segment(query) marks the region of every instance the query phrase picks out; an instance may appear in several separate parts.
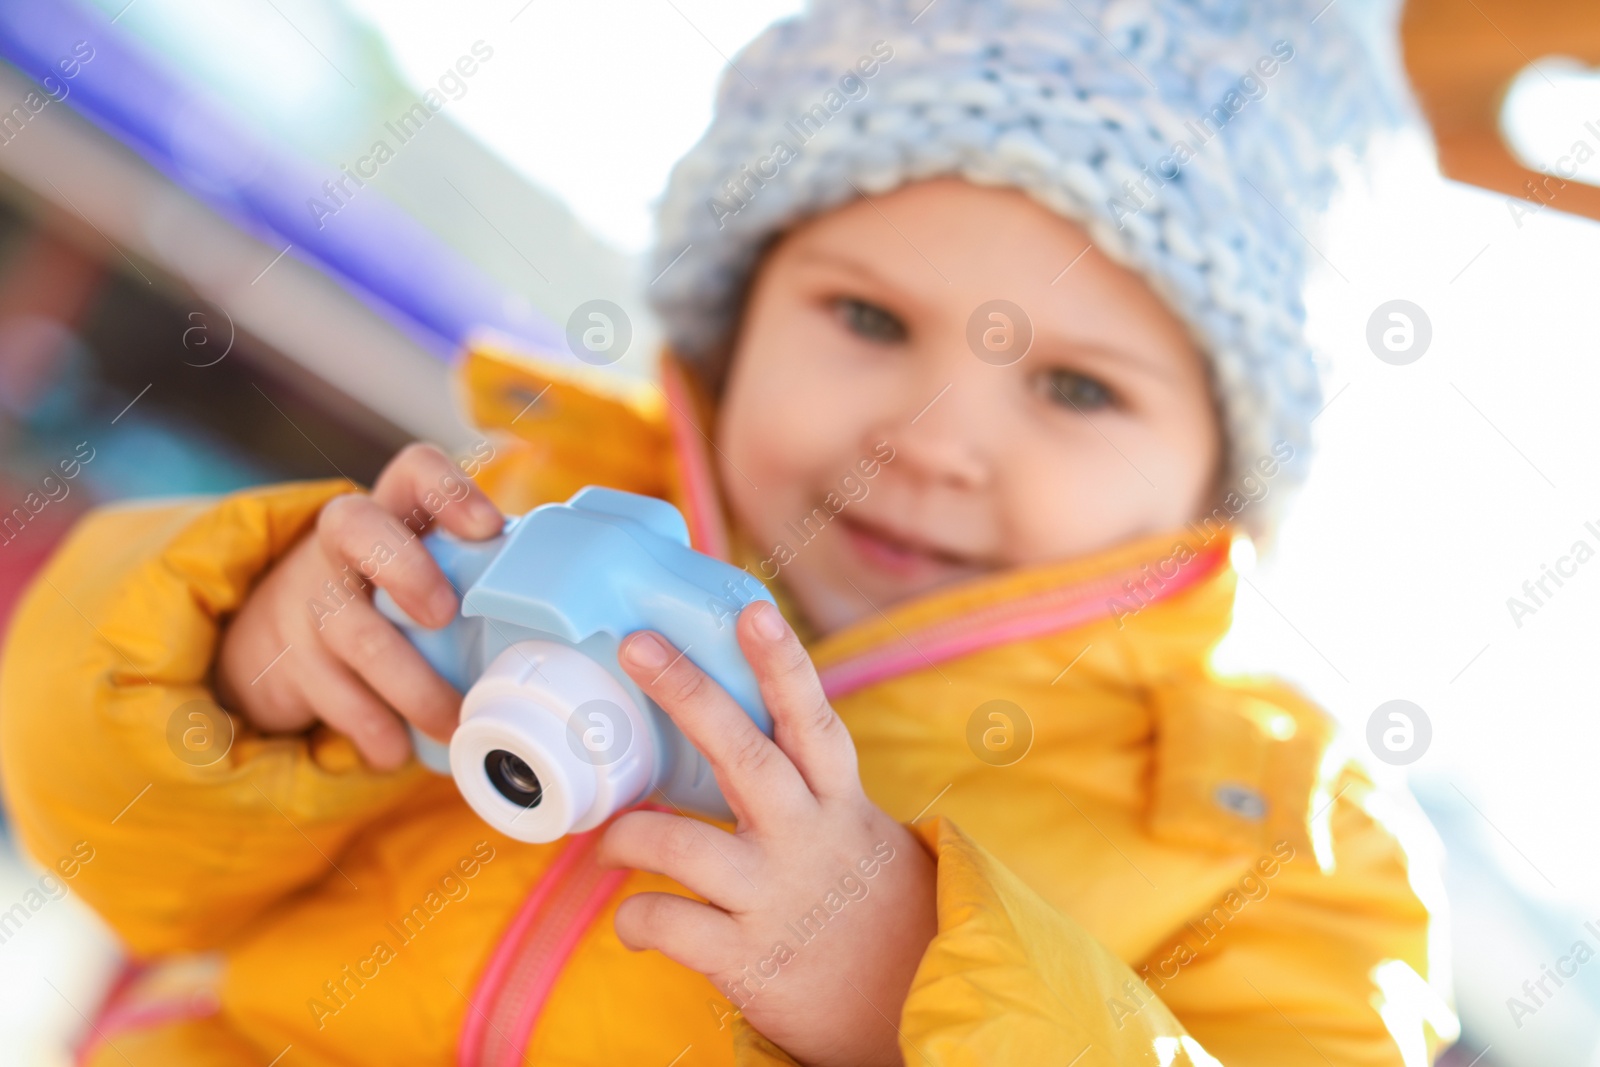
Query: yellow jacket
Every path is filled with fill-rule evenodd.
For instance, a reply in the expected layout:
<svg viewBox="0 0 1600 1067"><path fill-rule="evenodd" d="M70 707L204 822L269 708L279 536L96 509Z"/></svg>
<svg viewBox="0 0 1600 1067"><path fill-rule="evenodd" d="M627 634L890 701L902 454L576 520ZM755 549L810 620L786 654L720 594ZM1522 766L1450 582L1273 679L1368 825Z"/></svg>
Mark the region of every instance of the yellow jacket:
<svg viewBox="0 0 1600 1067"><path fill-rule="evenodd" d="M875 803L912 825L937 859L937 930L898 1022L907 1064L1226 1064L1231 1066L1422 1065L1453 1031L1434 921L1442 905L1431 868L1413 861L1427 827L1330 746L1330 720L1283 684L1215 677L1206 656L1228 627L1235 585L1225 532L1187 529L1082 560L1005 572L926 595L807 644L860 751L862 779ZM448 780L413 765L389 775L366 770L345 740L321 728L298 736L260 736L236 719L233 746L218 763L196 768L173 754L188 702L207 699L219 623L347 482L340 479L101 508L81 521L21 603L0 668L0 756L9 811L26 849L62 874L145 962L103 1009L83 1056L91 1064L266 1064L292 1046L284 1065L423 1064L788 1064L705 979L655 954L626 951L610 922L621 895L676 886L657 875L599 870L587 835L540 847L510 841L481 824ZM661 391L478 348L461 364L461 390L494 455L475 476L504 511L519 512L593 482L663 496L686 508L697 547L744 561L759 557L724 533L698 427L706 410L669 357Z"/></svg>

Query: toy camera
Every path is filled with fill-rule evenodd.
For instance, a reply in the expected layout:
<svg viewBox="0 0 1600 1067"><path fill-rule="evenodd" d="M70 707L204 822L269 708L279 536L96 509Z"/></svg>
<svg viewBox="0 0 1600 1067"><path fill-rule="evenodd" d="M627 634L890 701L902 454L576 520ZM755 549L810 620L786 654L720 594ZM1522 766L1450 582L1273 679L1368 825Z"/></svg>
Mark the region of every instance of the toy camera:
<svg viewBox="0 0 1600 1067"><path fill-rule="evenodd" d="M640 628L658 631L723 687L769 737L772 723L733 632L737 612L754 599L773 599L746 571L692 550L684 518L671 503L591 485L561 504L547 504L509 520L496 538L469 542L437 529L422 541L462 597L459 616L443 629L426 629L407 616L382 589L374 602L445 679L464 693L460 722L447 748L412 729L418 757L434 771L452 774L464 798L485 821L510 838L544 843L599 825L614 813L658 792L682 810L725 818L731 815L706 762L658 706L642 693L616 662L620 640Z"/></svg>

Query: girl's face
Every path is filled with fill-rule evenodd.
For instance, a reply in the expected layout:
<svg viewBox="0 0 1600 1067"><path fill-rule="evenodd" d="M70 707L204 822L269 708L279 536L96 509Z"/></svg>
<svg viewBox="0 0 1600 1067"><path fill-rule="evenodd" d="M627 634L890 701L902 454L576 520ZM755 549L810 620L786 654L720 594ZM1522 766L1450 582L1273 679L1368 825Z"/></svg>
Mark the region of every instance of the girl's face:
<svg viewBox="0 0 1600 1067"><path fill-rule="evenodd" d="M1181 323L1141 279L1090 247L1085 231L1017 192L948 178L914 184L822 214L789 231L767 253L752 280L721 402L716 435L720 476L735 520L766 557L762 577L781 577L811 624L824 634L919 593L1000 569L1079 557L1182 524L1203 511L1219 469L1221 440L1202 358Z"/></svg>

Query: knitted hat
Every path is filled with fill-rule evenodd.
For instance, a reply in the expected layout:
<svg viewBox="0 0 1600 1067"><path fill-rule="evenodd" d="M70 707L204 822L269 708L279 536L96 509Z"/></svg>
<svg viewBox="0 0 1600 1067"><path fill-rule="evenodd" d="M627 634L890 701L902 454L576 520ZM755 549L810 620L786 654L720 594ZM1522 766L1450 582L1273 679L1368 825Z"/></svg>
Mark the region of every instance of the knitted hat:
<svg viewBox="0 0 1600 1067"><path fill-rule="evenodd" d="M1224 489L1245 498L1271 467L1271 492L1240 509L1236 522L1259 536L1271 529L1288 488L1303 479L1321 393L1304 329L1303 284L1310 247L1304 234L1335 188L1334 156L1341 149L1362 150L1371 134L1413 116L1397 56L1392 0L811 0L802 14L770 26L733 59L722 77L710 127L674 168L660 204L649 295L670 346L688 361L704 360L729 338L750 273L768 240L804 218L911 182L946 175L1019 188L1047 208L1083 225L1100 251L1141 274L1187 325L1205 356L1228 445Z"/></svg>

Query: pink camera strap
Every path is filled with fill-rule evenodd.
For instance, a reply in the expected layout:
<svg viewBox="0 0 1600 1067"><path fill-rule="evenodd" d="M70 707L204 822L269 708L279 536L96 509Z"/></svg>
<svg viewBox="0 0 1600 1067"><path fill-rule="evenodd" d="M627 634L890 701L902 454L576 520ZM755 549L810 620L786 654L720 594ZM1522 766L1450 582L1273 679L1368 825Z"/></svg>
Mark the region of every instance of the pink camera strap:
<svg viewBox="0 0 1600 1067"><path fill-rule="evenodd" d="M117 1050L113 1041L124 1034L213 1017L220 1009L219 987L223 964L221 955L210 953L201 955L172 957L155 964L129 960L107 993L90 1028L75 1051L75 1064L87 1065L107 1046Z"/></svg>
<svg viewBox="0 0 1600 1067"><path fill-rule="evenodd" d="M555 860L539 879L505 930L473 993L458 1044L459 1067L503 1067L524 1063L525 1048L554 986L579 942L632 872L601 867L595 854L607 824L569 837ZM671 811L666 807L646 801L627 810Z"/></svg>
<svg viewBox="0 0 1600 1067"><path fill-rule="evenodd" d="M473 994L458 1045L459 1067L495 1067L522 1063L524 1051L557 979L585 933L626 881L629 871L601 869L594 856L603 827L572 836L516 913L497 946ZM692 546L724 561L730 557L728 539L717 502L714 476L699 423L700 401L681 370L671 358L663 360L661 389L667 402L666 420L678 464ZM643 805L651 810L671 810L651 804Z"/></svg>
<svg viewBox="0 0 1600 1067"><path fill-rule="evenodd" d="M629 875L629 871L601 868L594 855L604 826L570 837L553 864L547 869L516 913L496 948L472 996L458 1044L458 1063L463 1067L492 1067L522 1063L527 1042L555 983L582 936Z"/></svg>

